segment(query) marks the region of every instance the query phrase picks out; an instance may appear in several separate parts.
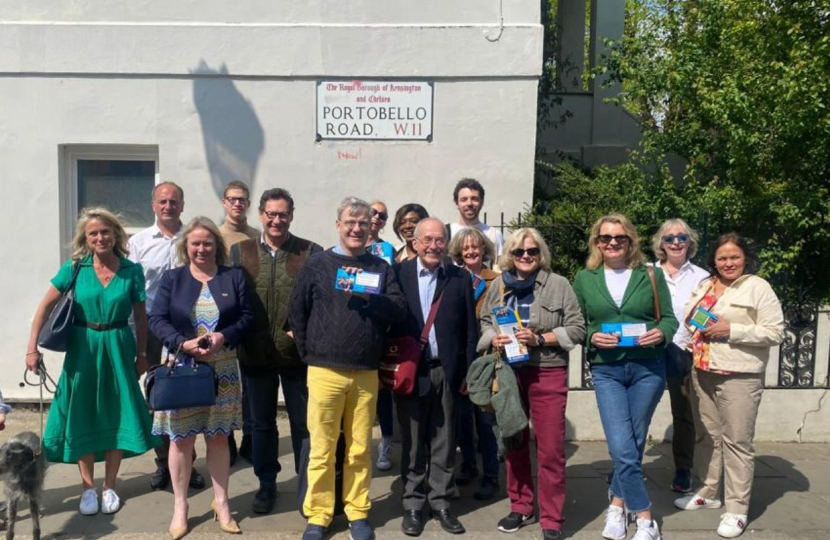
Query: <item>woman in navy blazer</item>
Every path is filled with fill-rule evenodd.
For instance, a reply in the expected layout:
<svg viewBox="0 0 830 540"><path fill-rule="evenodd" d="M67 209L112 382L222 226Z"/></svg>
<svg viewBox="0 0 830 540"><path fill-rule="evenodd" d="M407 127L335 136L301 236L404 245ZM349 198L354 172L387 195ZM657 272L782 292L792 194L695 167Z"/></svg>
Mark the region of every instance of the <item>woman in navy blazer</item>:
<svg viewBox="0 0 830 540"><path fill-rule="evenodd" d="M187 491L192 465L192 455L196 434L203 433L207 444L207 462L213 484L214 498L211 507L222 531L237 534L241 532L236 522L231 516L228 504L229 450L228 437L232 430L241 428L241 389L235 349L253 320L244 276L241 270L224 266L227 250L217 226L209 218L197 217L190 222L183 232L176 251L183 266L164 273L149 319L149 327L171 354L179 352L212 364L220 381L216 402L213 406L182 409L174 411L155 411L153 433L168 436L171 441L168 460L175 498L174 512L169 531L171 538L177 540L187 534Z"/></svg>

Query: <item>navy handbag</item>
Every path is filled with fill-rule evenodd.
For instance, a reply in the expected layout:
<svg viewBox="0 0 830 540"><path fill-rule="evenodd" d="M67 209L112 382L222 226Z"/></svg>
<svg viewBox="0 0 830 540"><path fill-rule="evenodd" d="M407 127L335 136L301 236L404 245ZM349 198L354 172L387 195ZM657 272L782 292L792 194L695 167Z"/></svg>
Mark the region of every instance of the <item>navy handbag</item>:
<svg viewBox="0 0 830 540"><path fill-rule="evenodd" d="M176 354L176 359L167 363L152 367L147 373L144 383L147 402L153 411L172 410L195 407L211 406L215 404L218 390L218 379L214 369L210 364L195 360L192 356L183 355L179 350Z"/></svg>
<svg viewBox="0 0 830 540"><path fill-rule="evenodd" d="M74 288L81 265L76 261L69 286L64 292L40 330L38 337L38 346L56 352L63 352L67 350L69 338L74 319Z"/></svg>

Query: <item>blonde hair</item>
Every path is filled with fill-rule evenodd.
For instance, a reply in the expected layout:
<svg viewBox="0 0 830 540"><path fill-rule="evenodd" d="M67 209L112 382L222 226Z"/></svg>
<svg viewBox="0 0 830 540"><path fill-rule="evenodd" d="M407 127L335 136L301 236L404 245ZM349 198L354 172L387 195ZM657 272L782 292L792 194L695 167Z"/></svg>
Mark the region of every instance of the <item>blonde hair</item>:
<svg viewBox="0 0 830 540"><path fill-rule="evenodd" d="M522 246L526 238L530 238L537 244L540 250L540 268L549 271L551 259L550 251L544 239L537 229L533 228L520 228L512 233L504 245L502 254L499 261L502 271L511 272L515 272L515 263L513 258L512 251Z"/></svg>
<svg viewBox="0 0 830 540"><path fill-rule="evenodd" d="M622 227L629 238L625 255L626 259L626 266L631 269L644 264L647 260L640 247L640 238L632 222L624 215L620 213L611 213L600 218L596 221L591 230L589 240L589 255L586 263L586 267L592 270L600 267L604 261L603 255L599 247L599 232L603 224L608 223L618 224Z"/></svg>
<svg viewBox="0 0 830 540"><path fill-rule="evenodd" d="M468 238L474 238L479 244L482 254L482 263L487 262L494 263L496 258L495 248L491 240L477 228L473 227L464 227L452 237L448 247L448 255L456 265L464 265L462 254L463 248Z"/></svg>
<svg viewBox="0 0 830 540"><path fill-rule="evenodd" d="M666 220L652 238L652 247L655 255L659 261L664 262L667 260L667 254L665 250L662 246L662 236L664 236L669 228L676 226L680 226L689 237L689 241L687 253L687 260L692 259L695 255L699 247L699 235L696 230L692 228L682 218L675 218Z"/></svg>
<svg viewBox="0 0 830 540"><path fill-rule="evenodd" d="M209 218L202 216L197 216L190 221L184 229L178 242L176 248L176 254L179 261L186 266L190 261L187 251L187 240L190 233L199 228L204 229L211 233L214 238L215 246L215 261L218 266L222 266L226 265L227 259L227 249L224 239L215 223Z"/></svg>
<svg viewBox="0 0 830 540"><path fill-rule="evenodd" d="M119 216L107 209L102 207L95 207L91 208L86 208L81 211L76 227L75 233L71 243L72 252L70 258L74 261L80 261L93 253L87 245L86 236L86 228L91 221L96 220L111 228L114 236L114 242L113 251L116 256L121 257L127 257L128 253L127 244L127 235L120 221Z"/></svg>

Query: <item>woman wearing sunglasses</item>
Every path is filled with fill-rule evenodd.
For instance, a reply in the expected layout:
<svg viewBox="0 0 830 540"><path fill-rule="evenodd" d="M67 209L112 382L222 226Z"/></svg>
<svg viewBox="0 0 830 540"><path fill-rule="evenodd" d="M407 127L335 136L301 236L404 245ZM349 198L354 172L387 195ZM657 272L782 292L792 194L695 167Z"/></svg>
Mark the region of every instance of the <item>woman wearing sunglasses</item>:
<svg viewBox="0 0 830 540"><path fill-rule="evenodd" d="M671 486L672 491L686 494L692 491L691 471L693 466L695 439L694 418L690 401L691 389L690 371L692 364L692 354L686 350L691 335L682 323L666 349L666 376L671 405L673 429L672 446L675 473ZM671 297L673 311L678 321L683 320L684 306L700 282L709 277L709 273L690 261L698 251L699 235L682 219L669 219L664 222L652 239L652 247L658 260L655 265L663 270Z"/></svg>
<svg viewBox="0 0 830 540"><path fill-rule="evenodd" d="M610 214L599 219L592 228L589 240L590 252L585 269L578 273L574 282L574 288L587 325L587 359L590 364L600 416L613 464L613 472L609 494L611 501L606 513L603 537L610 540L623 540L626 536L626 508L637 515L637 531L633 538L637 540L659 540L660 534L656 521L652 519L651 504L643 478L642 461L648 429L654 412L665 387L665 350L677 329L678 322L671 308L671 298L662 270L647 268L637 232L630 220L621 214Z"/></svg>
<svg viewBox="0 0 830 540"><path fill-rule="evenodd" d="M508 533L515 532L533 517L535 497L539 507L539 518L544 540L560 539L565 499L565 414L568 389L567 372L568 352L584 339L585 327L576 296L567 279L550 271L550 252L539 232L531 228L523 228L514 232L505 244L500 263L503 272L490 287L482 307L480 324L482 333L478 348L481 352L492 346L500 350L512 340L509 336L497 333L493 320L492 307L508 306L518 313L523 327L516 332L516 338L528 347L530 360L515 369L522 401L533 423L536 441L538 487L534 491L530 455L530 431L526 429L519 446L511 450L506 457L507 489L511 504L510 513L498 523L498 530Z"/></svg>
<svg viewBox="0 0 830 540"><path fill-rule="evenodd" d="M370 204L370 216L369 241L366 248L368 252L385 260L391 265L394 261L394 246L380 238L389 217L386 205L382 201L376 200Z"/></svg>

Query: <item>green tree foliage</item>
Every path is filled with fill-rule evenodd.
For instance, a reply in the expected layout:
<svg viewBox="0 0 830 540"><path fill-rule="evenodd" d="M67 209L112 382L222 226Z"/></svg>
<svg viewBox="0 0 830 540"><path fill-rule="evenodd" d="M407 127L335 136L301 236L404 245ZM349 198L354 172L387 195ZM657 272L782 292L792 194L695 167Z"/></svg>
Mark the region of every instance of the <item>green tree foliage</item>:
<svg viewBox="0 0 830 540"><path fill-rule="evenodd" d="M620 90L616 101L639 119L643 128L642 146L632 153L632 162L616 169L602 168L586 173L564 163L544 171L554 179L554 195L525 219L563 232L556 219L582 226L608 210L627 212L649 234L667 217L682 216L711 235L736 229L755 241L763 264L762 274L773 281L779 293L794 301L808 297L816 302L830 298L830 109L830 0L631 0L628 6L625 38L612 44L602 64L593 73ZM663 156L680 156L684 163L680 177L669 175ZM570 272L574 263L569 261L558 269Z"/></svg>

